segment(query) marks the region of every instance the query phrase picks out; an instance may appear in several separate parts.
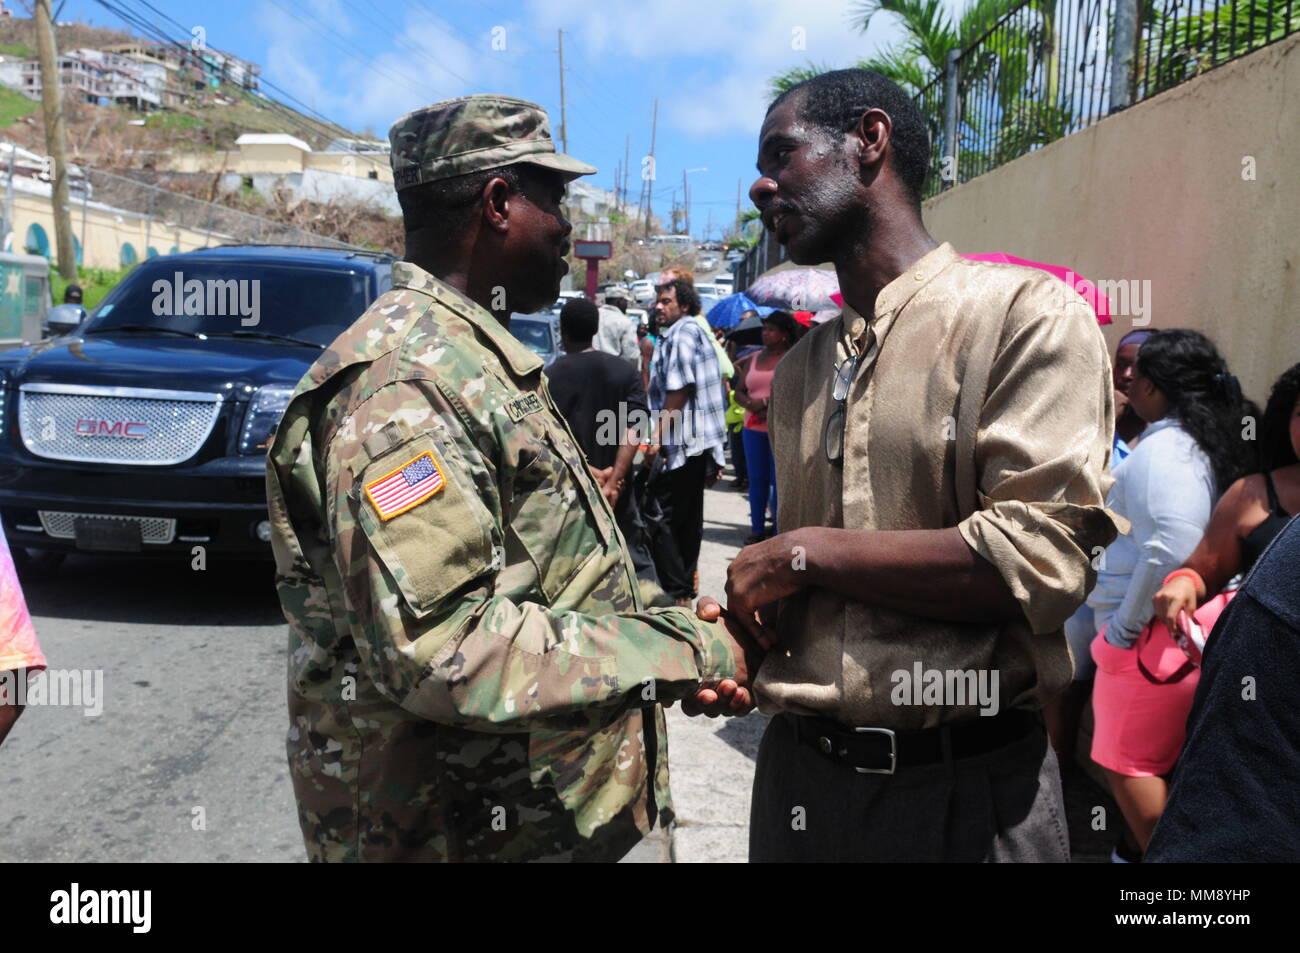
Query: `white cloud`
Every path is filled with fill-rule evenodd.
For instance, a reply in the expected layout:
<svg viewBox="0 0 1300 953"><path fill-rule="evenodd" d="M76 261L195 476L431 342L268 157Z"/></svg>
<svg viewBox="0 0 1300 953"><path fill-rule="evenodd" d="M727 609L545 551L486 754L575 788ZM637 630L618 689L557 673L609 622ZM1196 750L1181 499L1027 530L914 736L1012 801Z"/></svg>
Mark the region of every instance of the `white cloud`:
<svg viewBox="0 0 1300 953"><path fill-rule="evenodd" d="M336 0L310 0L311 10L301 9L301 16L292 16L280 5L262 4L259 23L268 38L266 76L321 113L355 129L369 125L382 135L393 120L410 109L486 89L512 89L517 59L492 50L490 28L486 25L479 36L463 34L425 8L410 5L371 7L369 21L357 20L357 11L342 7ZM355 49L348 39L365 30L379 31L384 51L376 57Z"/></svg>
<svg viewBox="0 0 1300 953"><path fill-rule="evenodd" d="M699 140L757 130L769 99L770 78L789 69L809 64L847 66L903 35L892 15L878 14L865 35L858 27L852 0L657 0L532 0L511 10L514 21L492 6L482 8L472 35L436 15L432 4L378 2L362 10L334 0L306 0L292 17L284 8L297 0L263 0L259 21L269 38L266 75L319 111L358 127L368 124L382 131L393 118L420 105L473 92L530 90L532 97L558 106L558 97L543 94L551 83L558 85L556 30L564 29L570 129L600 133L610 118L624 119L631 111L649 121L649 103L626 103L611 91L609 79L630 70L645 73L659 93L659 128ZM492 29L504 30L505 50L492 49ZM384 50L377 56L349 50L363 36L367 50ZM945 8L961 8L965 0L944 0Z"/></svg>
<svg viewBox="0 0 1300 953"><path fill-rule="evenodd" d="M651 69L686 54L712 62L685 75L661 77L660 117L669 127L693 137L706 138L729 133L752 133L758 128L767 105L771 78L789 69L809 64L845 66L868 56L882 43L902 35L887 15L877 16L867 33L860 32L849 0L710 0L663 0L649 7L636 0L606 0L598 5L585 0L531 0L531 17L541 28L563 25L575 45L593 59Z"/></svg>

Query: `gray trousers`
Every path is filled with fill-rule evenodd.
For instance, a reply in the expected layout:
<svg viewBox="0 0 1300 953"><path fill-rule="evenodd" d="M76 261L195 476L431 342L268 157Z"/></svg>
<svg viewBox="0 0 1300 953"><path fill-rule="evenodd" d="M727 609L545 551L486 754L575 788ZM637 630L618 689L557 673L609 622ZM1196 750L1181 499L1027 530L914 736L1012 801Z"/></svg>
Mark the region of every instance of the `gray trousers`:
<svg viewBox="0 0 1300 953"><path fill-rule="evenodd" d="M758 753L751 808L749 858L750 862L1068 862L1070 857L1061 783L1054 753L1042 728L993 752L964 759L914 767L900 767L895 775L859 774L853 767L828 758L795 738L794 715L780 714L769 722Z"/></svg>

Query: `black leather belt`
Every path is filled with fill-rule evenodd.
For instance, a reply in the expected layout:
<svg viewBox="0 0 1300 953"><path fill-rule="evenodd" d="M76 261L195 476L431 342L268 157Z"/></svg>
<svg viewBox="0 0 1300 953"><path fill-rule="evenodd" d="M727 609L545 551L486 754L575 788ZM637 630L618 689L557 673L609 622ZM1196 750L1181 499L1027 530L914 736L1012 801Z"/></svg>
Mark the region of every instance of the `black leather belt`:
<svg viewBox="0 0 1300 953"><path fill-rule="evenodd" d="M944 740L946 735L951 759L958 760L990 752L1023 738L1042 723L1038 715L1022 710L1011 710L992 716L976 716L968 720L929 729L907 731L870 727L848 727L826 718L815 716L791 716L798 739L827 757L853 767L860 773L894 774L899 766L917 766L938 763L944 759Z"/></svg>

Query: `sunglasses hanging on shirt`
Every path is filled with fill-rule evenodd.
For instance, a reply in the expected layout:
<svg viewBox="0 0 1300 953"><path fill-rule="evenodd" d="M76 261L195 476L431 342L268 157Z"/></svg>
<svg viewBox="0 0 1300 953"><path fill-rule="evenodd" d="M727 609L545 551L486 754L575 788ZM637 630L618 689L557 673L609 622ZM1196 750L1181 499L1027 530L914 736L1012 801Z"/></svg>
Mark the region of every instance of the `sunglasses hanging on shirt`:
<svg viewBox="0 0 1300 953"><path fill-rule="evenodd" d="M865 363L869 371L878 353L878 342L874 329L867 328L865 347L859 352L844 359L837 366L831 383L832 397L836 407L827 420L824 433L824 447L828 463L842 465L847 421L846 407L849 392L861 365Z"/></svg>

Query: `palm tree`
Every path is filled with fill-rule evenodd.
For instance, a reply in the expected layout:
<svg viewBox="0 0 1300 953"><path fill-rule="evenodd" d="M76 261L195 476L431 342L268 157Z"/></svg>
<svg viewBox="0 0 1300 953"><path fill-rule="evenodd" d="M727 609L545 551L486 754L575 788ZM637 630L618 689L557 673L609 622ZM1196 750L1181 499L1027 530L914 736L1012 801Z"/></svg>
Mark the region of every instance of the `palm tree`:
<svg viewBox="0 0 1300 953"><path fill-rule="evenodd" d="M951 51L964 52L958 80L960 151L963 169L991 167L1065 133L1069 110L1056 103L1059 84L1056 0L971 0L954 21L938 0L858 0L853 8L858 27L864 32L879 13L888 13L901 22L906 35L900 43L852 65L883 73L915 97L929 125L934 151L932 167L941 167L941 156L952 151L942 140L943 90L942 80ZM829 68L811 63L772 78L772 93L778 93ZM969 105L977 91L993 106L976 115ZM1040 64L1044 89L1032 81Z"/></svg>
<svg viewBox="0 0 1300 953"><path fill-rule="evenodd" d="M1138 91L1148 96L1189 79L1206 70L1254 50L1300 29L1300 7L1291 0L1243 0L1177 16L1178 7L1168 11L1152 0L1144 0L1142 18L1150 40L1140 45L1138 75L1145 78L1145 88Z"/></svg>
<svg viewBox="0 0 1300 953"><path fill-rule="evenodd" d="M949 50L968 48L997 21L1024 0L972 0L955 23L938 0L859 0L854 4L855 18L860 32L865 32L876 15L883 12L900 20L906 35L900 45L854 63L853 67L871 69L881 73L915 96L945 69ZM806 79L827 71L830 67L811 64L773 77L771 84L772 94L778 94Z"/></svg>

